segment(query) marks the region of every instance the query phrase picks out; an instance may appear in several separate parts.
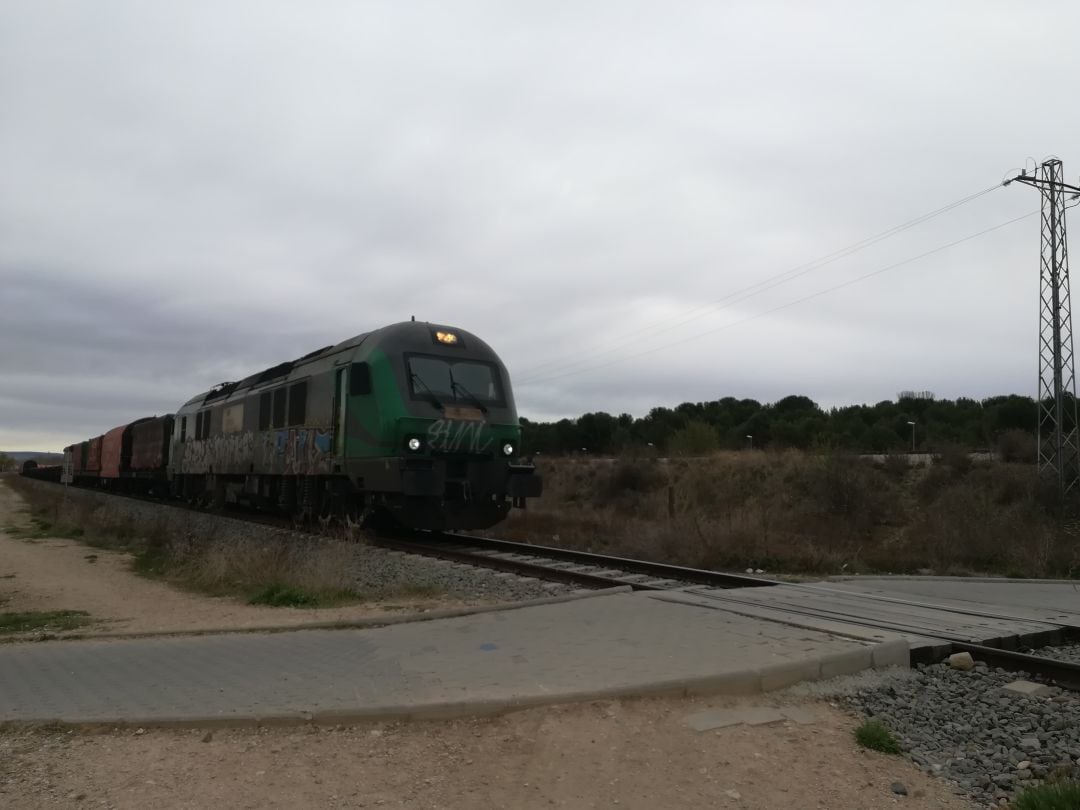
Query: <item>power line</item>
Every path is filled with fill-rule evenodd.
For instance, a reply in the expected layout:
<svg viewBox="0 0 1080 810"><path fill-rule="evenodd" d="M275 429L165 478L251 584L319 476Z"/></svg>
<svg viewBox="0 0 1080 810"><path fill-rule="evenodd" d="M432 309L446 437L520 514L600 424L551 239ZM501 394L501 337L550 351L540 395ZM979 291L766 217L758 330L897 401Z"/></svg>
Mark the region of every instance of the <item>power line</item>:
<svg viewBox="0 0 1080 810"><path fill-rule="evenodd" d="M652 337L669 332L689 323L787 283L884 240L973 201L1005 185L1008 181L981 190L828 254L730 293L718 299L688 310L680 320L670 324L671 318L661 320L627 333L619 343L600 350L565 356L540 363L525 370L525 374L533 374L550 366L564 364L564 368L575 366L624 349L628 343L633 343L645 338L647 332L653 332Z"/></svg>
<svg viewBox="0 0 1080 810"><path fill-rule="evenodd" d="M756 320L846 287L851 286L889 271L912 263L955 246L972 240L1036 215L1040 211L1033 211L1023 215L898 262L886 266L795 300L742 319L640 352L584 368L566 371L554 375L527 377L518 381L518 385L533 382L545 382L600 369L645 356L693 341L705 336Z"/></svg>

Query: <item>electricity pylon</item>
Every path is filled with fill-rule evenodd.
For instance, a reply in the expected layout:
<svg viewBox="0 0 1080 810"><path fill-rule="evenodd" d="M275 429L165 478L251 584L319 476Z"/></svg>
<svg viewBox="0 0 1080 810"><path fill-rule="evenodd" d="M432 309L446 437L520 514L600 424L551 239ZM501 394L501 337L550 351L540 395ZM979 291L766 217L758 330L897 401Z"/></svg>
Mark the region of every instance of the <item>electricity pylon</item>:
<svg viewBox="0 0 1080 810"><path fill-rule="evenodd" d="M1062 182L1062 161L1049 158L1029 175L1026 170L1008 182L1016 181L1039 189L1041 193L1041 227L1038 428L1038 464L1040 474L1055 483L1061 497L1080 494L1080 443L1077 432L1078 428L1065 213L1066 192L1074 199L1080 194L1080 188Z"/></svg>

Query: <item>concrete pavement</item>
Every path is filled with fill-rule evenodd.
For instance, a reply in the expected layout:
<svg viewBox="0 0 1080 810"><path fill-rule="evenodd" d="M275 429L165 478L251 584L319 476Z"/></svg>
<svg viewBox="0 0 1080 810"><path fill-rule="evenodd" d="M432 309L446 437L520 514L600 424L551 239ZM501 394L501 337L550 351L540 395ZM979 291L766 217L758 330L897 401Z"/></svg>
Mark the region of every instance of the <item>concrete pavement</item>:
<svg viewBox="0 0 1080 810"><path fill-rule="evenodd" d="M373 629L296 631L286 633L20 644L0 647L0 721L49 721L147 724L309 720L333 722L368 717L431 717L505 710L523 706L632 694L691 693L751 693L878 666L907 665L907 642L885 633L872 641L765 621L675 599L664 593L625 593Z"/></svg>

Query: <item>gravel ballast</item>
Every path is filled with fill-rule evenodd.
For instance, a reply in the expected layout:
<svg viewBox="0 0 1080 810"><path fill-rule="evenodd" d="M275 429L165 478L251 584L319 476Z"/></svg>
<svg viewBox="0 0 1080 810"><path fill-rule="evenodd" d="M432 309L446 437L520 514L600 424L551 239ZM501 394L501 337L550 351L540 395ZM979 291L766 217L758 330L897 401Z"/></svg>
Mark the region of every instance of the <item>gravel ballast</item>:
<svg viewBox="0 0 1080 810"><path fill-rule="evenodd" d="M421 585L444 591L447 595L463 599L485 598L495 601L520 601L572 593L576 588L560 583L548 582L475 566L370 546L356 546L354 575L357 590L362 591Z"/></svg>
<svg viewBox="0 0 1080 810"><path fill-rule="evenodd" d="M1034 680L1023 673L1003 671L978 662L971 671L959 671L942 664L920 667L905 675L839 686L832 696L865 715L880 719L894 734L907 755L924 770L953 780L961 790L983 806L1005 805L1018 791L1054 776L1074 776L1080 772L1080 694L1053 688L1040 698L1008 693L1002 688L1016 680ZM1048 656L1050 649L1036 651ZM1068 649L1057 655L1069 655Z"/></svg>

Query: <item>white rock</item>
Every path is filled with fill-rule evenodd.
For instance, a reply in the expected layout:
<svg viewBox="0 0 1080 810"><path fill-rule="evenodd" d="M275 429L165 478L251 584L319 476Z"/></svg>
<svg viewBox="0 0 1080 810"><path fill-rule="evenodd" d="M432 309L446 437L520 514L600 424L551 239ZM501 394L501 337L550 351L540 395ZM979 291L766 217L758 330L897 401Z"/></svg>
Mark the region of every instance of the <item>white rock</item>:
<svg viewBox="0 0 1080 810"><path fill-rule="evenodd" d="M953 669L961 671L968 671L974 668L974 661L970 653L966 652L960 652L949 656L948 661L949 666Z"/></svg>

